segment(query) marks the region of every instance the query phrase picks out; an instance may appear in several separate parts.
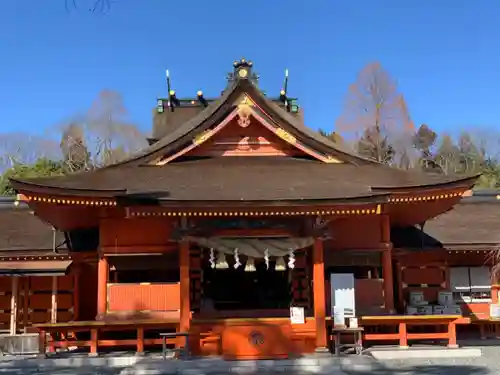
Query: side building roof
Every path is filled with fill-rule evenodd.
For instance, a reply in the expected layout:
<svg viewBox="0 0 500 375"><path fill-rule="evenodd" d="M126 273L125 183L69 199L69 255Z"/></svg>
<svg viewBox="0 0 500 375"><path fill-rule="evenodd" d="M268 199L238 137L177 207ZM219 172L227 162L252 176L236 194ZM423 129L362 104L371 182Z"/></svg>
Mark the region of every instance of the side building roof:
<svg viewBox="0 0 500 375"><path fill-rule="evenodd" d="M500 245L500 232L498 228L500 224L500 191L494 190L475 190L472 196L463 198L461 202L448 211L426 222L423 228L423 232L417 227L393 228L391 235L395 246L402 248L431 248L442 247L450 249L482 249L486 250L495 248Z"/></svg>
<svg viewBox="0 0 500 375"><path fill-rule="evenodd" d="M64 234L56 230L55 235L51 225L43 222L39 217L35 216L30 208L24 202L17 202L14 197L0 197L0 257L11 256L35 256L54 255L54 241L58 251L65 252L66 248L64 241Z"/></svg>

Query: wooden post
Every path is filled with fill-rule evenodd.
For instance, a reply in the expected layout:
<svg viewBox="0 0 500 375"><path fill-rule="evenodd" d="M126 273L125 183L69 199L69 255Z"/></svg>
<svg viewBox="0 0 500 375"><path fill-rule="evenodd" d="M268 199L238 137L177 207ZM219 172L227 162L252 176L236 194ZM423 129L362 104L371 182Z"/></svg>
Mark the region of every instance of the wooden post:
<svg viewBox="0 0 500 375"><path fill-rule="evenodd" d="M99 334L98 329L96 328L92 328L90 334L91 332L90 343L90 351L89 356L97 356L98 354Z"/></svg>
<svg viewBox="0 0 500 375"><path fill-rule="evenodd" d="M18 305L18 296L19 276L12 276L12 285L11 304L10 327L10 335L15 335L17 332L17 327Z"/></svg>
<svg viewBox="0 0 500 375"><path fill-rule="evenodd" d="M56 323L57 321L57 301L58 281L57 276L52 276L52 283L51 304L51 323Z"/></svg>
<svg viewBox="0 0 500 375"><path fill-rule="evenodd" d="M405 307L404 291L403 280L403 268L400 263L401 262L397 262L395 266L396 270L396 277L395 281L398 287L398 307L400 311L404 311Z"/></svg>
<svg viewBox="0 0 500 375"><path fill-rule="evenodd" d="M394 283L393 278L392 255L392 244L390 240L390 219L388 215L381 215L381 242L387 247L383 250L382 255L382 267L384 282L384 291L385 307L388 312L394 312Z"/></svg>
<svg viewBox="0 0 500 375"><path fill-rule="evenodd" d="M74 271L73 280L74 284L73 293L73 320L77 321L78 319L79 321L80 313L80 280L81 268L80 264L75 264L74 267Z"/></svg>
<svg viewBox="0 0 500 375"><path fill-rule="evenodd" d="M137 327L137 336L136 353L139 354L144 354L144 328L142 327Z"/></svg>
<svg viewBox="0 0 500 375"><path fill-rule="evenodd" d="M313 245L313 290L314 314L316 329L316 351L323 352L328 351L327 344L326 319L326 301L325 284L324 261L323 243L321 239L316 238Z"/></svg>
<svg viewBox="0 0 500 375"><path fill-rule="evenodd" d="M449 334L448 348L458 348L457 342L456 331L456 324L453 322L449 322L448 325L448 336Z"/></svg>
<svg viewBox="0 0 500 375"><path fill-rule="evenodd" d="M498 296L499 292L499 290L498 285L493 285L491 290L492 298L492 303L494 304L498 304L499 302ZM447 266L448 272L449 275L449 269ZM448 284L449 286L449 281Z"/></svg>
<svg viewBox="0 0 500 375"><path fill-rule="evenodd" d="M180 332L189 332L191 316L190 297L190 245L188 240L182 240L179 245L179 249L180 255L179 254L180 276L180 324L179 328ZM179 343L185 340L180 340ZM180 344L184 346L184 343Z"/></svg>
<svg viewBox="0 0 500 375"><path fill-rule="evenodd" d="M22 286L23 284L23 305L22 309L23 319L23 325L24 333L27 333L27 330L29 318L29 309L30 287L30 277L25 277L24 276Z"/></svg>
<svg viewBox="0 0 500 375"><path fill-rule="evenodd" d="M98 263L98 284L97 319L102 319L107 311L107 288L109 272L109 267L107 258L104 256L100 256Z"/></svg>
<svg viewBox="0 0 500 375"><path fill-rule="evenodd" d="M398 331L399 335L399 345L400 349L408 349L407 329L407 326L405 322L400 322L402 323L399 323Z"/></svg>

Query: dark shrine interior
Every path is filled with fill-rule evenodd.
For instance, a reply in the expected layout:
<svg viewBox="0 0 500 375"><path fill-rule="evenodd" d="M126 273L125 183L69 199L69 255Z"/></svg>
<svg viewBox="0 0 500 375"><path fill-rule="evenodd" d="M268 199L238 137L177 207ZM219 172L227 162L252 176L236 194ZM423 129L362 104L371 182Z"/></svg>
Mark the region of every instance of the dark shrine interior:
<svg viewBox="0 0 500 375"><path fill-rule="evenodd" d="M210 268L210 265L206 265L203 270L203 310L207 310L214 309L218 311L223 310L245 310L288 309L291 302L289 278L289 270L283 271L275 271L275 262L269 261L269 268L267 268L264 261L255 261L255 271L251 272L245 272L245 264L235 269L228 258L229 268L225 269Z"/></svg>

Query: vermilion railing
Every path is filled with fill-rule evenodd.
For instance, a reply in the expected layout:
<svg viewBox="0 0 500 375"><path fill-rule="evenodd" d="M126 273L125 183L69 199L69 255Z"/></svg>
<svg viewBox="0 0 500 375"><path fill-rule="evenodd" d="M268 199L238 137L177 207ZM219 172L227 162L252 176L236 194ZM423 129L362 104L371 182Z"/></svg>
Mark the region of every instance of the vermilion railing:
<svg viewBox="0 0 500 375"><path fill-rule="evenodd" d="M138 284L126 283L118 283L116 284L108 284L108 312L142 312L146 311L151 312L175 311L180 309L180 283L159 284L155 283L142 283Z"/></svg>

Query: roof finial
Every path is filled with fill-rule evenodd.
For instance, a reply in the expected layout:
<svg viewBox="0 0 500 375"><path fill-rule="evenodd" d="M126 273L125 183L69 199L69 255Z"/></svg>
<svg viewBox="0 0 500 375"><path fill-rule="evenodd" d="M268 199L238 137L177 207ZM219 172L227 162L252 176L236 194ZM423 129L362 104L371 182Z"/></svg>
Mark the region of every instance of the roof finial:
<svg viewBox="0 0 500 375"><path fill-rule="evenodd" d="M233 76L238 78L241 79L249 79L251 76L251 69L253 65L252 61L249 61L244 58L242 58L238 61L233 62L234 70Z"/></svg>
<svg viewBox="0 0 500 375"><path fill-rule="evenodd" d="M167 68L166 73L167 86L168 94L168 106L173 113L175 106L178 106L180 103L177 97L176 96L175 90L172 90L169 70Z"/></svg>
<svg viewBox="0 0 500 375"><path fill-rule="evenodd" d="M284 104L288 112L289 110L290 112L290 104L287 96L288 80L289 74L288 69L285 69L285 75L283 87L280 92L280 99Z"/></svg>
<svg viewBox="0 0 500 375"><path fill-rule="evenodd" d="M252 72L253 62L244 58L239 59L241 60L235 60L233 63L233 72L227 74L227 79L229 83L230 83L236 80L242 79L251 81L255 85L259 84L258 83L259 76Z"/></svg>

